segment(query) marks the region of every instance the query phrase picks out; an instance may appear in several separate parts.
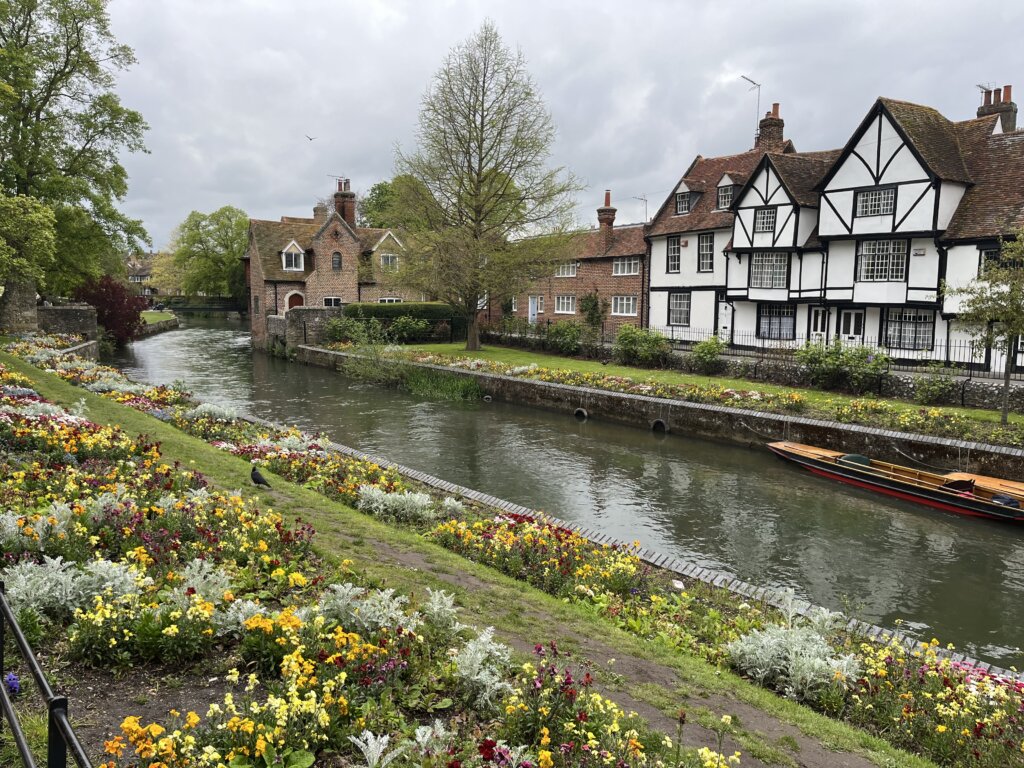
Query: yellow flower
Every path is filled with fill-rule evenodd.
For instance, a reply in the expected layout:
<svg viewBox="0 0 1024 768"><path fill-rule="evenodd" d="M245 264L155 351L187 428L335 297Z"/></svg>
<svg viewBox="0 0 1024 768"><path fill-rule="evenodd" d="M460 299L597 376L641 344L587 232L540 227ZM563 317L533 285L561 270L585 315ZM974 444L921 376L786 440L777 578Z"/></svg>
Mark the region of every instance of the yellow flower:
<svg viewBox="0 0 1024 768"><path fill-rule="evenodd" d="M948 730L946 725L941 724L937 726L936 727L935 731L938 733L943 733L947 731Z"/></svg>
<svg viewBox="0 0 1024 768"><path fill-rule="evenodd" d="M554 764L552 758L552 753L547 750L540 750L538 754L538 764L539 768L553 768Z"/></svg>

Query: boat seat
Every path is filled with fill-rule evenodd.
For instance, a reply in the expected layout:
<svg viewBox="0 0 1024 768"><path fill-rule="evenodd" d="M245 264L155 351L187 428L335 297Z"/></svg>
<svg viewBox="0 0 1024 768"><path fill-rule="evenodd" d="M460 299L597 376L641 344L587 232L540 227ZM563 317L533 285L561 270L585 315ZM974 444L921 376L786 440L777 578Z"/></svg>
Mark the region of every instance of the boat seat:
<svg viewBox="0 0 1024 768"><path fill-rule="evenodd" d="M860 465L860 466L869 467L871 466L871 460L866 456L858 454L846 454L839 457L838 462L845 464Z"/></svg>

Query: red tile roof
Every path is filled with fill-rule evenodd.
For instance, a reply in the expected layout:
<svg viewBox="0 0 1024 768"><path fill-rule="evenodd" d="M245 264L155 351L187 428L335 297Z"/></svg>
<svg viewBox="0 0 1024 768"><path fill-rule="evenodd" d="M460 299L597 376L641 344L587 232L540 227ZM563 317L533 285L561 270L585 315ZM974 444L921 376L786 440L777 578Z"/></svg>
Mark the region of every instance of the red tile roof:
<svg viewBox="0 0 1024 768"><path fill-rule="evenodd" d="M832 167L834 163L842 153L841 149L823 151L785 154L772 152L769 157L773 167L785 187L800 206L817 208L819 204L819 196L815 188Z"/></svg>
<svg viewBox="0 0 1024 768"><path fill-rule="evenodd" d="M971 178L963 158L956 124L946 118L933 108L902 101L882 97L878 100L894 119L932 172L942 180L968 182Z"/></svg>
<svg viewBox="0 0 1024 768"><path fill-rule="evenodd" d="M612 236L612 241L609 247L605 249L604 234L600 228L581 233L576 236L574 248L577 248L578 258L583 259L609 258L623 256L646 255L645 229L643 224L627 224L613 227Z"/></svg>

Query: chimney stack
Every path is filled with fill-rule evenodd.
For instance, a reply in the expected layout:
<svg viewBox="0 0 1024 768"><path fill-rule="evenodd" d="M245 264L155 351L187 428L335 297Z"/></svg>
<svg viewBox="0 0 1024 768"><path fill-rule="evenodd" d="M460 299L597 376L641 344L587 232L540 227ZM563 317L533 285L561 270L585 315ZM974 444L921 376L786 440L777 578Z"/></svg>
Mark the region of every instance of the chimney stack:
<svg viewBox="0 0 1024 768"><path fill-rule="evenodd" d="M1005 85L1002 89L986 90L984 94L983 104L978 108L977 117L982 117L998 113L1000 119L1002 132L1007 133L1016 131L1017 106L1012 100L1012 85Z"/></svg>
<svg viewBox="0 0 1024 768"><path fill-rule="evenodd" d="M334 194L334 202L337 213L347 222L350 227L355 228L355 212L356 206L355 193L350 190L350 183L349 179L338 179L337 190Z"/></svg>
<svg viewBox="0 0 1024 768"><path fill-rule="evenodd" d="M613 240L613 226L617 209L611 206L611 195L610 190L605 190L604 205L598 208L597 212L599 224L600 239L604 251L608 251L611 248Z"/></svg>
<svg viewBox="0 0 1024 768"><path fill-rule="evenodd" d="M780 116L779 103L773 103L771 111L766 113L764 118L760 120L758 135L755 142L755 148L768 152L781 152L785 144L784 131L784 122Z"/></svg>

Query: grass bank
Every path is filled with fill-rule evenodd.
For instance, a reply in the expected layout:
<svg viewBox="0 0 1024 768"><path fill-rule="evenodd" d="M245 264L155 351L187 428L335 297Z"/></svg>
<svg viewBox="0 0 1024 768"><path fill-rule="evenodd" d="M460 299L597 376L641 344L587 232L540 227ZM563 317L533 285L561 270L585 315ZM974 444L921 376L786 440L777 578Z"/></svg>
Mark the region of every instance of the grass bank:
<svg viewBox="0 0 1024 768"><path fill-rule="evenodd" d="M174 319L175 315L171 312L159 311L143 311L141 314L142 318L146 324L154 324L156 323Z"/></svg>

